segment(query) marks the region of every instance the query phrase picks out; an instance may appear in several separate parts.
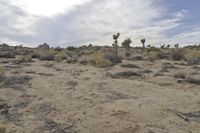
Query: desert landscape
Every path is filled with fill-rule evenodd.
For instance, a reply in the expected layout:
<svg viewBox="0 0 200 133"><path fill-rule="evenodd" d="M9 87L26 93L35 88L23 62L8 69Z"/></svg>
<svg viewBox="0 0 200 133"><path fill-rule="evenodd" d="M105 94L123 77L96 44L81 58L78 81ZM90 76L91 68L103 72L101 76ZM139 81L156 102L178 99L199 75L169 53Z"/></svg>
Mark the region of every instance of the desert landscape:
<svg viewBox="0 0 200 133"><path fill-rule="evenodd" d="M200 133L200 46L194 46L179 48L177 44L172 48L168 47L164 45L160 48L148 46L141 48L133 48L129 47L130 42L125 40L124 47L98 46L94 46L90 45L77 48L73 47L63 48L51 48L46 43L35 48L31 48L20 46L11 46L4 44L0 44L0 133Z"/></svg>

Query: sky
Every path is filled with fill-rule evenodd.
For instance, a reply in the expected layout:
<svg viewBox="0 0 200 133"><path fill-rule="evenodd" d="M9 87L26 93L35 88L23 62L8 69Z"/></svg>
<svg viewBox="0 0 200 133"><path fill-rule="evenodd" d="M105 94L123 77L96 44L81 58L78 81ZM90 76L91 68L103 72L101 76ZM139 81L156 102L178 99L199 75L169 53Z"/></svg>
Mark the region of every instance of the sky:
<svg viewBox="0 0 200 133"><path fill-rule="evenodd" d="M200 8L199 10L200 0L70 0L0 0L0 42L1 42L17 45L22 44L34 47L45 42L55 47L58 46L62 47L86 45L90 44L97 45L111 45L113 41L111 36L119 31L121 33L120 42L129 37L133 40L132 46L136 46L141 45L140 41L142 38L146 38L146 43L154 46L158 46L164 44L173 44L178 43L183 46L184 45L200 44Z"/></svg>

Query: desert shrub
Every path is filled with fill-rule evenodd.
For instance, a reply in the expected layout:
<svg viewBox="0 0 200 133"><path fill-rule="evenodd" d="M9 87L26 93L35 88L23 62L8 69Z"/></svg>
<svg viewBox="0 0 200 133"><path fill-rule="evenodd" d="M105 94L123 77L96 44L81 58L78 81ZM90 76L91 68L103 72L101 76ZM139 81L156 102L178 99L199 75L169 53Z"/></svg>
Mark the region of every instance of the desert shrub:
<svg viewBox="0 0 200 133"><path fill-rule="evenodd" d="M81 56L78 61L79 63L85 65L89 63L89 58L86 56Z"/></svg>
<svg viewBox="0 0 200 133"><path fill-rule="evenodd" d="M2 81L5 71L4 67L0 66L0 83Z"/></svg>
<svg viewBox="0 0 200 133"><path fill-rule="evenodd" d="M103 54L99 52L97 52L92 54L91 54L89 58L90 58L89 61L89 63L95 66L95 67L102 68L107 67L112 65L112 62L110 60L106 59L105 59Z"/></svg>
<svg viewBox="0 0 200 133"><path fill-rule="evenodd" d="M186 79L186 82L193 84L200 85L200 79L199 78L189 77Z"/></svg>
<svg viewBox="0 0 200 133"><path fill-rule="evenodd" d="M72 46L67 47L67 49L71 51L77 50L77 48Z"/></svg>
<svg viewBox="0 0 200 133"><path fill-rule="evenodd" d="M138 54L131 56L126 59L130 60L137 61L139 60L143 60L144 58L142 55Z"/></svg>
<svg viewBox="0 0 200 133"><path fill-rule="evenodd" d="M159 59L163 59L168 58L168 56L165 50L161 50L161 51L157 53L157 58Z"/></svg>
<svg viewBox="0 0 200 133"><path fill-rule="evenodd" d="M54 56L55 56L57 52L55 50L51 49L47 50L38 50L39 59L41 60L45 60L52 61L54 60Z"/></svg>
<svg viewBox="0 0 200 133"><path fill-rule="evenodd" d="M134 64L122 64L121 67L128 68L140 68L140 67Z"/></svg>
<svg viewBox="0 0 200 133"><path fill-rule="evenodd" d="M174 60L178 60L176 61L180 60L183 60L185 57L185 50L183 49L172 49L170 52L170 58Z"/></svg>
<svg viewBox="0 0 200 133"><path fill-rule="evenodd" d="M186 79L186 74L182 72L177 72L179 73L174 74L174 78L185 79Z"/></svg>
<svg viewBox="0 0 200 133"><path fill-rule="evenodd" d="M103 58L107 60L108 60L114 64L121 63L122 61L122 57L119 56L115 54L111 53L108 53L104 54Z"/></svg>
<svg viewBox="0 0 200 133"><path fill-rule="evenodd" d="M142 77L142 74L137 72L127 71L123 72L120 72L112 74L108 74L109 77L116 79L130 79L138 77Z"/></svg>
<svg viewBox="0 0 200 133"><path fill-rule="evenodd" d="M24 55L20 55L16 56L16 57L14 61L14 63L18 64L21 63L25 63L32 62L32 57L30 55L22 56Z"/></svg>
<svg viewBox="0 0 200 133"><path fill-rule="evenodd" d="M54 61L55 61L59 62L64 60L67 59L67 56L65 52L63 51L61 52L60 52L54 56Z"/></svg>
<svg viewBox="0 0 200 133"><path fill-rule="evenodd" d="M187 49L186 52L185 56L185 60L189 62L189 63L196 64L200 62L200 50Z"/></svg>

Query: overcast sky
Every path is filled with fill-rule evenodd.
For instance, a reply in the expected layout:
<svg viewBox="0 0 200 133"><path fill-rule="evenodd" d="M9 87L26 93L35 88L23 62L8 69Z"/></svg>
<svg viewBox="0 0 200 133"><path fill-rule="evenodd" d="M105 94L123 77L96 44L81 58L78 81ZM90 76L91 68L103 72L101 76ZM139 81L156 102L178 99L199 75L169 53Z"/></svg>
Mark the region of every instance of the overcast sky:
<svg viewBox="0 0 200 133"><path fill-rule="evenodd" d="M131 37L133 44L131 45L136 45L140 44L140 39L146 38L148 44L157 45L165 43L178 43L183 45L188 44L200 44L200 8L199 10L200 0L70 0L0 0L0 42L4 42L18 44L25 44L31 46L36 46L41 43L45 42L50 44L52 46L61 46L65 47L71 45L77 46L91 43L95 45L112 45L112 35L117 32L121 32L121 40Z"/></svg>

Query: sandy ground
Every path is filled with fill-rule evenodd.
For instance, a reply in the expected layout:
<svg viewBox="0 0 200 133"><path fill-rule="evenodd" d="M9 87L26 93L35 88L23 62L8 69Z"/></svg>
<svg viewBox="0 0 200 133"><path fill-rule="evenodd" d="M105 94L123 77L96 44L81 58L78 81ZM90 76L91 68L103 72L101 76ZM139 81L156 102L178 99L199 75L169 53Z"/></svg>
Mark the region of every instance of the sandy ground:
<svg viewBox="0 0 200 133"><path fill-rule="evenodd" d="M140 68L125 68L120 66L120 64L113 67L105 68L96 68L92 66L86 65L62 63L43 61L36 61L32 63L16 65L9 63L5 64L1 63L1 66L6 66L6 76L21 76L26 75L32 78L19 87L7 86L0 87L0 128L6 128L6 133L95 133L200 133L200 85L183 82L178 83L179 79L174 78L174 74L181 72L187 75L200 76L200 66L189 66L179 62L175 62L164 60L154 62L140 61L124 61L123 64L135 64ZM109 76L111 74L127 71L139 72L143 75L125 79L116 79ZM163 64L169 64L174 67L163 69ZM50 65L53 63L53 66L45 66ZM3 111L3 109L8 111Z"/></svg>

